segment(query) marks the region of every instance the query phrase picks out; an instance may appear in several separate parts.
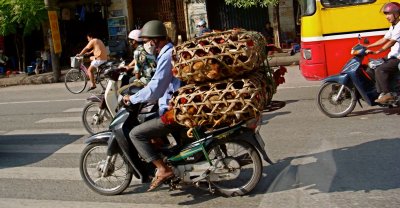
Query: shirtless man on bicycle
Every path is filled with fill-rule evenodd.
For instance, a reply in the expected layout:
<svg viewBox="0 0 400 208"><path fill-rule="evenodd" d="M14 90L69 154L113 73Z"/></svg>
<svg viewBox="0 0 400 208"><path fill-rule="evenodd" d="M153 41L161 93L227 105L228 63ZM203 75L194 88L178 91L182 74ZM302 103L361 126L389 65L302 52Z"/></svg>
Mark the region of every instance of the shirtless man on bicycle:
<svg viewBox="0 0 400 208"><path fill-rule="evenodd" d="M90 57L91 63L88 69L88 73L92 86L87 90L90 91L96 88L96 86L94 76L94 71L95 67L96 69L102 64L106 62L108 58L107 50L103 42L99 39L95 37L93 33L88 33L87 36L88 43L85 47L77 56L82 56L86 54L89 55L89 54L93 54L94 55Z"/></svg>

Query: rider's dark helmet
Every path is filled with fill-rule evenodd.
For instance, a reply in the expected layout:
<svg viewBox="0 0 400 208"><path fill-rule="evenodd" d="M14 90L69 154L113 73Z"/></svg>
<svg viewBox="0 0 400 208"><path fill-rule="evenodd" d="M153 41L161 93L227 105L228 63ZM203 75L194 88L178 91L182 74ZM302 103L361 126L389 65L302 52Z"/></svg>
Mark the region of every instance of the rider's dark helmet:
<svg viewBox="0 0 400 208"><path fill-rule="evenodd" d="M400 14L400 4L396 2L389 2L384 5L382 9L383 13L388 14L392 14L396 13Z"/></svg>
<svg viewBox="0 0 400 208"><path fill-rule="evenodd" d="M162 37L166 37L167 35L167 31L165 26L162 21L156 20L151 20L144 25L142 29L141 36L139 37L144 38L149 38Z"/></svg>

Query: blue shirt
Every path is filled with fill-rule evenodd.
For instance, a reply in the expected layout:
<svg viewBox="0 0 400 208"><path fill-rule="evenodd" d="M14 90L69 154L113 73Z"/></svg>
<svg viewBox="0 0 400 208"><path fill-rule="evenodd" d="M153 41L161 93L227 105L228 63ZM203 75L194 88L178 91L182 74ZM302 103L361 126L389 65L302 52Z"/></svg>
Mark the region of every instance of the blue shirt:
<svg viewBox="0 0 400 208"><path fill-rule="evenodd" d="M154 102L158 100L159 110L159 115L163 115L168 108L169 101L172 97L172 93L178 90L180 86L180 81L172 75L172 51L173 47L172 43L167 43L161 50L157 58L157 65L155 73L148 84L142 89L135 94L130 97L130 102L133 104L150 102Z"/></svg>

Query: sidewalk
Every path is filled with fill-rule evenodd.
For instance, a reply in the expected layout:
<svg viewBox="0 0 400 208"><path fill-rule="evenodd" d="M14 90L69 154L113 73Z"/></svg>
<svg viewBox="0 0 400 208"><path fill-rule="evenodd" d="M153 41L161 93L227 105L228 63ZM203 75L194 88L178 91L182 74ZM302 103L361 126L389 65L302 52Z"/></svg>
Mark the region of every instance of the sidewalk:
<svg viewBox="0 0 400 208"><path fill-rule="evenodd" d="M56 83L53 76L53 72L48 72L43 74L35 75L29 75L25 73L19 74L11 74L8 78L4 75L0 75L0 88L9 86L22 85L41 84L52 83ZM268 58L270 66L281 66L298 65L300 57L300 53L296 53L295 55L291 56L287 53L276 53L272 56ZM67 73L68 69L61 70L60 83L64 79L64 75Z"/></svg>
<svg viewBox="0 0 400 208"><path fill-rule="evenodd" d="M8 76L10 77L6 77L6 75L0 75L0 88L5 87L19 85L43 84L52 83L56 83L53 76L53 72L48 72L37 75L29 75L26 73L16 74L12 74ZM64 76L68 70L62 70L61 73L60 80L64 80Z"/></svg>

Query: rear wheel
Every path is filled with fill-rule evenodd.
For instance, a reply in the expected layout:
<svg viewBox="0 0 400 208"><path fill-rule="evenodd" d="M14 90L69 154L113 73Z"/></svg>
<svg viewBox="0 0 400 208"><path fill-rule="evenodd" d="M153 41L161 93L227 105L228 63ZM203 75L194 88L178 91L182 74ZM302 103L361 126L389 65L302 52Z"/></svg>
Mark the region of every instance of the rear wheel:
<svg viewBox="0 0 400 208"><path fill-rule="evenodd" d="M87 84L87 79L86 75L82 70L78 69L70 69L65 76L65 80L64 80L67 90L74 94L77 94L83 92Z"/></svg>
<svg viewBox="0 0 400 208"><path fill-rule="evenodd" d="M259 181L261 177L263 168L260 156L255 148L251 145L245 142L239 141L220 141L212 144L208 151L210 159L217 168L210 175L210 179L216 190L226 196L240 196L252 191Z"/></svg>
<svg viewBox="0 0 400 208"><path fill-rule="evenodd" d="M326 115L332 118L337 118L346 116L354 110L356 103L356 96L354 90L350 89L348 86L337 83L329 82L322 85L318 93L317 98L317 104L320 110Z"/></svg>
<svg viewBox="0 0 400 208"><path fill-rule="evenodd" d="M95 134L95 133L103 131L108 130L110 124L112 119L111 113L109 112L107 108L101 109L100 107L101 103L99 102L91 102L87 103L83 110L82 115L82 121L85 128L90 134Z"/></svg>
<svg viewBox="0 0 400 208"><path fill-rule="evenodd" d="M129 185L131 181L132 177L132 168L128 164L125 158L121 154L116 154L108 158L107 157L107 143L94 143L87 146L83 151L81 155L80 162L80 173L82 178L87 186L94 191L100 194L105 195L115 195L120 193L124 191ZM107 173L103 177L107 161L109 161Z"/></svg>

